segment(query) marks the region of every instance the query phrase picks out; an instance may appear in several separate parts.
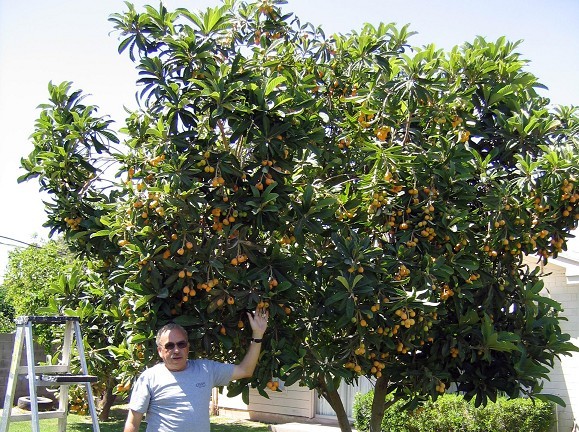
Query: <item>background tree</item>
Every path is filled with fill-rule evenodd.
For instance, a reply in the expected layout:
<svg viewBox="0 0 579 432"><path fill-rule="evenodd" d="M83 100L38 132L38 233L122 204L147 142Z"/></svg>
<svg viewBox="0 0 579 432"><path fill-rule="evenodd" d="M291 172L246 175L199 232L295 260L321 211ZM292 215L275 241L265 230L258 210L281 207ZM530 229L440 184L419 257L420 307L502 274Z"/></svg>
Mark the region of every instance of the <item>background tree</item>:
<svg viewBox="0 0 579 432"><path fill-rule="evenodd" d="M15 327L14 320L14 309L10 303L6 299L6 293L4 287L0 286L0 333L12 333Z"/></svg>
<svg viewBox="0 0 579 432"><path fill-rule="evenodd" d="M122 37L119 48L138 64L141 109L130 114L119 136L110 128L111 119L95 116L96 107L84 105L81 91L71 91L71 84L49 85L50 103L44 106L33 136L35 149L22 164L28 172L20 180L38 177L42 190L51 194L47 224L56 232L62 231L74 249L92 260L113 300L104 302L126 313L109 315L127 336L127 344L115 349L124 378L132 376L139 365L129 354L137 344L146 344L143 362L154 357L154 329L172 319L189 328L195 353L234 362L243 356L250 334L243 316L257 305L269 306L272 322L256 377L230 385L230 394L248 394L248 381L263 394L266 386L275 391L274 377L315 388L336 411L342 430L351 430L337 388L341 381L351 383L363 375L376 380L370 430L378 431L388 392L416 402L443 393L451 383L479 404L499 393L536 395L555 357L576 349L559 328L560 305L540 295L540 272L523 264L523 256L536 254L544 261L565 249L570 230L577 226L577 110L569 108L548 109L549 101L536 93L539 83L516 52L516 44L500 39L492 43L479 38L447 53L432 47L408 48L409 29L383 24L332 37L280 9L277 2L242 3L226 1L223 6L200 12L147 7L141 14L132 7L110 19ZM108 168L114 166L118 172L112 187Z"/></svg>
<svg viewBox="0 0 579 432"><path fill-rule="evenodd" d="M39 309L49 304L47 293L51 285L56 282L64 270L74 259L74 255L69 250L62 237L42 244L16 249L10 252L7 268L1 288L3 294L5 307L2 309L7 313L6 319L10 321L10 330L15 330L14 317L22 315L36 315ZM50 349L54 334L47 328L38 327L34 329L39 341L46 349Z"/></svg>
<svg viewBox="0 0 579 432"><path fill-rule="evenodd" d="M93 392L98 398L97 406L100 420L107 420L112 406L116 399L116 393L128 390L127 380L123 378L122 372L127 373L127 369L131 364L141 365L145 357L143 345L132 345L130 351L120 325L128 311L124 310L118 302L121 295L110 286L104 283L99 272L96 272L89 261L79 259L63 270L58 280L54 282L46 292L48 300L47 305L38 312L50 315L66 315L79 317L82 324L83 341L85 346L85 355L91 373L100 378L93 386ZM71 397L70 408L72 412L87 413L86 392L82 387L71 390L77 392ZM125 367L120 370L115 359L123 357ZM59 353L53 353L53 359L57 361ZM80 369L80 365L77 361L72 367ZM110 354L111 346L115 351L115 357ZM59 339L62 340L63 335L59 333Z"/></svg>
<svg viewBox="0 0 579 432"><path fill-rule="evenodd" d="M117 301L120 295L105 287L98 273L94 272L89 261L75 258L61 237L43 244L15 250L10 253L7 271L1 289L2 302L0 311L2 315L1 322L6 322L6 330L15 330L14 317L22 315L36 315L41 314L78 316L83 324L83 337L85 342L87 360L91 366L91 372L99 377L99 383L94 389L100 400L99 406L100 418L106 420L113 402L115 389L118 384L122 390L123 383L117 381L117 370L108 351L111 344L123 348L124 334L118 332L118 324L125 312L120 309ZM53 350L60 346L63 336L63 328L47 326L35 326L34 330L37 341L42 344L50 359L58 362L59 352ZM71 400L71 410L82 411L83 403L77 403L75 396ZM141 361L144 356L142 350L138 350L130 355ZM78 396L82 399L85 395L81 388ZM72 366L80 368L79 363Z"/></svg>

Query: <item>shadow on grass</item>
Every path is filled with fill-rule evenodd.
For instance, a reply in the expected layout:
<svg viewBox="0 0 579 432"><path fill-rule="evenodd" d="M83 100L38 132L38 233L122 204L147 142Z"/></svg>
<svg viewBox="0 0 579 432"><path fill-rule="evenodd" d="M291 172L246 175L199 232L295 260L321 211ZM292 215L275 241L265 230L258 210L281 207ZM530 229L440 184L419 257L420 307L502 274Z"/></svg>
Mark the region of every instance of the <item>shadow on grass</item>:
<svg viewBox="0 0 579 432"><path fill-rule="evenodd" d="M99 420L100 432L118 432L123 430L127 414L126 405L118 405L112 407L110 412L109 419L106 421ZM67 431L76 432L85 432L93 430L92 425L91 418L83 416L71 415L70 414L67 426ZM144 432L146 429L146 424L142 423L139 429L139 432Z"/></svg>
<svg viewBox="0 0 579 432"><path fill-rule="evenodd" d="M255 422L224 417L211 417L211 432L269 432L268 426L262 423ZM100 432L118 432L123 430L127 412L127 405L117 405L112 407L108 421L99 421ZM67 432L89 432L93 431L92 422L90 416L82 416L70 414L67 419ZM40 420L40 428L42 432L58 432L58 420L54 419ZM10 424L10 432L29 432L31 428L30 422L15 422ZM147 424L143 422L140 426L139 432L145 432Z"/></svg>
<svg viewBox="0 0 579 432"><path fill-rule="evenodd" d="M123 406L113 407L108 421L99 421L100 432L118 432L123 430L127 411ZM67 421L66 432L89 432L93 431L92 421L90 416L83 416L72 414L68 414ZM44 419L40 421L40 430L43 432L58 432L58 419ZM22 421L20 422L11 422L9 428L9 432L30 432L31 428L31 421ZM138 432L145 432L146 424L142 424Z"/></svg>
<svg viewBox="0 0 579 432"><path fill-rule="evenodd" d="M236 419L232 419L225 417L211 417L211 432L269 432L268 426L262 423ZM127 408L125 404L112 407L108 421L99 421L99 424L101 432L117 432L122 431L125 423L127 412ZM76 432L85 432L92 431L92 424L89 417L74 416L75 422L68 421L67 431ZM146 428L146 424L142 423L138 432L145 432Z"/></svg>
<svg viewBox="0 0 579 432"><path fill-rule="evenodd" d="M268 432L269 428L266 424L247 420L234 419L225 417L211 417L211 432Z"/></svg>

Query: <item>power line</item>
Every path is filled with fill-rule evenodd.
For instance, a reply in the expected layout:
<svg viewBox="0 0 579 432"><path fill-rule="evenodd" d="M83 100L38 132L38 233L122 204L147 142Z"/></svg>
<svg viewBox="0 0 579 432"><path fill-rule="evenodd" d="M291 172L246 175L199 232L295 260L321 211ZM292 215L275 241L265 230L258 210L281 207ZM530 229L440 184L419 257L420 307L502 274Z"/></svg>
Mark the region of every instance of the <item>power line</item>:
<svg viewBox="0 0 579 432"><path fill-rule="evenodd" d="M0 246L5 246L13 248L21 249L25 247L26 246L17 245L6 243L0 241Z"/></svg>
<svg viewBox="0 0 579 432"><path fill-rule="evenodd" d="M19 240L9 237L0 235L0 239L1 238L14 242L20 243L24 245L32 247L41 248L41 247L36 244L33 244L29 243ZM13 247L23 247L23 246L5 243L0 241L0 245L3 245Z"/></svg>

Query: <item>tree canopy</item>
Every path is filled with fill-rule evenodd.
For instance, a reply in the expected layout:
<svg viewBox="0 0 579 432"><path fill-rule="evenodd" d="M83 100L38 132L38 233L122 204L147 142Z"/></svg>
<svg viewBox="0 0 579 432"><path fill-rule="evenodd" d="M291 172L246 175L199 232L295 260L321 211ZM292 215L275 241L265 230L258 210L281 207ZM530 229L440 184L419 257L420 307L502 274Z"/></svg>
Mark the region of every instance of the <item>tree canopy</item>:
<svg viewBox="0 0 579 432"><path fill-rule="evenodd" d="M444 393L451 383L479 404L498 394L537 394L555 358L576 349L559 327L560 304L541 296L540 270L523 264L524 255L536 255L541 262L565 249L568 236L578 223L578 116L575 107L553 108L535 89L542 87L516 51L518 43L478 39L446 52L433 46L409 47L410 29L389 24L366 25L359 31L331 36L281 9L279 1L229 2L203 11L147 7L140 13L127 2L127 10L109 18L120 36L119 52L129 54L138 71L140 109L130 113L118 134L71 83L49 84L50 101L43 106L33 134L34 150L22 163L27 172L20 181L36 178L53 199L47 204L48 226L64 234L74 249L94 262L106 287L119 298L109 304L111 320L127 335L129 347L148 345L143 361L154 359L153 338L155 329L169 320L187 326L196 353L232 363L242 357L250 337L244 311L262 305L269 308L272 323L255 377L230 385L230 394L248 393L248 381L260 391L275 390L274 377L318 389L337 412L343 431L350 427L336 392L339 384L367 376L376 380L374 416L382 418L386 392L415 400ZM121 361L129 377L140 363Z"/></svg>
<svg viewBox="0 0 579 432"><path fill-rule="evenodd" d="M34 315L38 309L47 305L48 301L47 293L51 285L56 282L63 271L74 259L63 239L59 238L39 245L31 245L25 248L17 248L9 253L9 259L5 275L0 288L2 292L4 306L3 311L6 315L6 328L14 329L14 317L21 315ZM45 346L50 346L50 332L45 335L49 338L41 341Z"/></svg>

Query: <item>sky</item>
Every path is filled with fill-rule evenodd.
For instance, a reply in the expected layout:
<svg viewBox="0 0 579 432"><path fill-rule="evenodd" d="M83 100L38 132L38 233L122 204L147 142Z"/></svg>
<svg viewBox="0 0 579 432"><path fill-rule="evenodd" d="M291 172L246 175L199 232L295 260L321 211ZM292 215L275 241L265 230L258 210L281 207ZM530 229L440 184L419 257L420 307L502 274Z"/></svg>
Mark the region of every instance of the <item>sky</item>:
<svg viewBox="0 0 579 432"><path fill-rule="evenodd" d="M82 89L88 96L86 103L99 106L99 115L108 115L115 121L114 128L119 130L125 118L124 107L135 108L136 73L127 55L117 53L118 39L107 19L110 14L126 10L124 1L118 0L0 0L0 197L0 280L5 270L9 252L16 243L6 237L29 243L47 238L49 232L42 227L46 216L36 180L17 185L17 178L24 173L20 168L20 159L28 155L33 148L29 138L39 113L38 105L47 101L47 84L72 80L74 89ZM394 22L400 26L410 23L410 30L419 33L410 39L410 45L417 46L433 43L440 48L449 49L482 35L491 42L504 35L511 41L523 40L518 50L530 63L528 67L549 89L544 95L549 97L554 105L579 105L579 0L380 0L289 0L283 10L295 13L301 20L322 26L326 34L345 33L360 29L364 23ZM219 5L218 0L168 0L164 2L168 10L183 6L193 10ZM139 10L145 4L158 5L158 0L133 2Z"/></svg>

